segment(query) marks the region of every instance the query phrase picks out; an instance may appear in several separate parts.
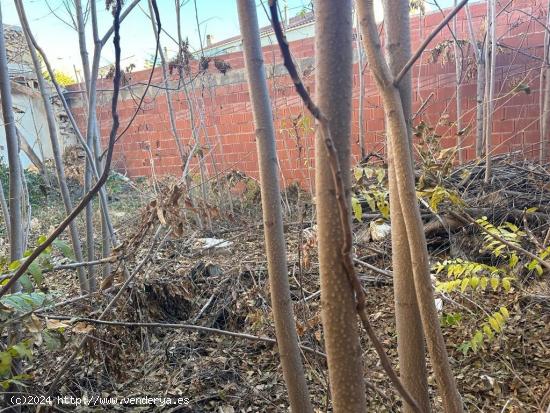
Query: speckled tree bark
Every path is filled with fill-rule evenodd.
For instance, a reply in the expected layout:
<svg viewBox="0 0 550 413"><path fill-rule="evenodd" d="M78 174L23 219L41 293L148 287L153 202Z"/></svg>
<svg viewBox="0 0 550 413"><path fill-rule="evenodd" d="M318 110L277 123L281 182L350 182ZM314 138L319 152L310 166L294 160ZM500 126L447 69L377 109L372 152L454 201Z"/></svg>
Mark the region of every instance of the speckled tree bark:
<svg viewBox="0 0 550 413"><path fill-rule="evenodd" d="M329 155L325 146L325 139L319 127L316 134L316 180L316 198L318 230L319 263L320 267L322 318L333 407L335 412L365 412L365 391L355 303L353 292L342 263L341 246L343 242L343 234L332 173L329 164ZM317 0L315 4L316 96L319 109L327 118L337 152L349 203L350 140L352 81L352 7L351 0L344 0L337 2L326 0Z"/></svg>
<svg viewBox="0 0 550 413"><path fill-rule="evenodd" d="M278 347L285 381L292 411L296 413L307 413L313 411L310 399L299 349L288 279L286 253L281 206L281 201L274 126L263 60L255 2L254 0L238 0L237 4L243 44L246 67L255 123L260 175L262 207L272 306Z"/></svg>
<svg viewBox="0 0 550 413"><path fill-rule="evenodd" d="M407 238L417 301L436 379L438 384L443 403L444 411L450 413L461 413L463 409L462 401L450 368L447 352L441 331L433 294L425 235L416 196L410 141L399 89L394 83L394 78L383 56L374 15L373 0L358 0L358 7L366 52L371 69L381 95L387 120L390 162L393 166L393 183L389 190L397 191Z"/></svg>
<svg viewBox="0 0 550 413"><path fill-rule="evenodd" d="M411 259L404 220L395 178L394 157L389 155L389 177L392 253L397 338L400 373L401 379L405 387L415 399L422 411L429 412L430 408L427 379L424 339L421 320L416 297L413 275L411 271ZM411 55L409 12L409 2L400 0L384 0L384 23L386 52L390 70L395 77L407 62ZM410 72L400 81L399 90L405 120L410 122L411 112L412 90L412 81ZM411 125L408 125L407 132L410 153L412 154L411 133ZM405 404L403 412L413 412L411 405ZM388 152L392 153L390 144Z"/></svg>

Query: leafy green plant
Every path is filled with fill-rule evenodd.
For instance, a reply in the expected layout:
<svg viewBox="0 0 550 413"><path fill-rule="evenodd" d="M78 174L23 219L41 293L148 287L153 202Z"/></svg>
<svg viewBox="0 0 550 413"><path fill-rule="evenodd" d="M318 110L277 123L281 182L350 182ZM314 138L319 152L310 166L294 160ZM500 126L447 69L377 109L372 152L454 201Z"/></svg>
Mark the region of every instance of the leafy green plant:
<svg viewBox="0 0 550 413"><path fill-rule="evenodd" d="M46 186L42 176L37 172L25 169L24 172L26 182L29 193L30 204L34 207L44 205L46 201ZM0 159L0 177L6 198L8 197L9 185L9 170L7 165L1 157Z"/></svg>
<svg viewBox="0 0 550 413"><path fill-rule="evenodd" d="M24 327L19 329L21 336L20 341L0 352L0 386L6 390L11 384L23 385L21 381L27 379L27 375L12 374L14 363L20 360L32 360L32 347L44 344L50 349L57 348L63 344L63 326L58 323L51 323L43 330L41 321L32 313L37 309L49 305L53 294L48 293L44 281L44 271L52 268L51 257L54 248L58 250L66 257L74 258L73 250L62 240L57 240L49 247L30 265L28 271L19 279L23 291L5 295L0 300L0 323L0 334L7 323L15 319L20 319L19 324ZM2 284L8 283L10 272L16 271L33 250L26 250L22 259L10 262L6 257L0 257L0 270L8 276L2 280ZM38 245L43 244L47 237L43 235L36 240ZM36 285L42 291L34 291Z"/></svg>
<svg viewBox="0 0 550 413"><path fill-rule="evenodd" d="M481 328L475 331L471 339L461 344L458 348L466 355L471 350L476 352L482 348L485 343L490 343L494 340L496 335L503 332L506 322L510 316L508 309L503 306L498 311L494 312L486 317L485 321L481 324Z"/></svg>
<svg viewBox="0 0 550 413"><path fill-rule="evenodd" d="M385 219L389 218L390 209L389 208L389 194L385 183L386 175L385 169L381 167L371 167L367 166L363 167L358 167L354 168L353 173L355 180L353 189L354 195L352 195L352 208L355 219L362 222L363 207L363 203L367 204L372 212L379 212Z"/></svg>
<svg viewBox="0 0 550 413"><path fill-rule="evenodd" d="M440 318L441 325L445 327L451 327L457 325L461 322L462 318L462 314L458 312L453 312L449 313L443 313L441 317Z"/></svg>
<svg viewBox="0 0 550 413"><path fill-rule="evenodd" d="M51 246L45 249L35 261L31 263L25 274L19 278L23 291L30 292L34 290L33 282L38 288L42 289L46 288L43 283L44 279L43 274L45 269L52 269L51 256L54 247L61 252L61 254L67 258L74 259L74 253L71 247L64 241L57 239L53 243L53 247ZM9 280L9 275L20 267L27 257L31 255L33 249L27 249L24 253L22 259L16 260L11 262L4 256L0 257L0 270L5 277L0 283L0 285L5 285ZM38 236L37 245L41 245L48 238L44 235Z"/></svg>
<svg viewBox="0 0 550 413"><path fill-rule="evenodd" d="M427 200L430 207L433 211L437 213L441 204L446 201L450 201L451 205L458 206L463 206L464 202L463 201L456 191L448 189L440 185L436 185L435 187L416 191L419 198L424 198Z"/></svg>
<svg viewBox="0 0 550 413"><path fill-rule="evenodd" d="M514 223L506 222L499 226L494 225L488 221L486 215L476 220L477 223L485 229L488 233L484 234L484 239L483 250L489 251L495 257L509 259L509 268L514 269L519 261L518 253L508 245L490 234L492 234L504 240L509 244L514 246L521 247L521 239L525 236L525 232L521 231Z"/></svg>
<svg viewBox="0 0 550 413"><path fill-rule="evenodd" d="M437 263L432 267L436 274L446 273L447 277L452 279L449 281L436 281L436 290L450 293L459 290L462 292L469 290L476 291L486 291L489 285L494 292L500 289L505 292L509 292L511 288L514 277L509 276L507 272L500 268L485 264L465 260L458 258L457 259L447 260Z"/></svg>
<svg viewBox="0 0 550 413"><path fill-rule="evenodd" d="M539 261L535 259L533 259L528 263L524 266L530 271L534 270L540 277L543 273L543 269ZM538 252L537 255L541 260L546 260L550 255L550 246L549 246L544 249Z"/></svg>

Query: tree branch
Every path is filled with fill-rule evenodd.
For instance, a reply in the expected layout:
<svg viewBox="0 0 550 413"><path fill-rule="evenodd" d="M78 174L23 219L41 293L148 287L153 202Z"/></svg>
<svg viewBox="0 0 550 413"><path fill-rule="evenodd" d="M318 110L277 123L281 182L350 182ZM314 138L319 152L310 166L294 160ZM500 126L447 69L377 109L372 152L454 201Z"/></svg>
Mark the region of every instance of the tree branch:
<svg viewBox="0 0 550 413"><path fill-rule="evenodd" d="M84 322L101 325L112 326L133 327L160 328L179 329L192 330L212 334L228 336L254 341L259 341L272 344L277 344L276 340L272 338L263 336L257 336L249 334L229 331L190 324L150 322L137 322L113 321L81 317L75 317L60 315L52 315L38 314L39 317L49 319L70 321L71 323ZM326 358L326 354L307 346L299 345L300 348L305 351L321 357Z"/></svg>

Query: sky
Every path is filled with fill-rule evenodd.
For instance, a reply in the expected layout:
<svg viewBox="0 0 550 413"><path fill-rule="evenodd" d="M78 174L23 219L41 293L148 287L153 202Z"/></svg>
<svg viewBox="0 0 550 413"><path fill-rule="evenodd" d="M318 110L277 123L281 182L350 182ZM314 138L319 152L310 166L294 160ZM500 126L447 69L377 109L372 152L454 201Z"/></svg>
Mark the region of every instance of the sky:
<svg viewBox="0 0 550 413"><path fill-rule="evenodd" d="M52 65L75 78L75 67L80 76L81 62L78 45L78 38L67 9L67 4L72 8L73 0L23 0L28 18L38 43L45 51ZM189 39L191 47L196 50L200 48L195 9L196 2L201 37L204 45L207 34L211 34L216 42L239 34L239 24L235 0L179 0L184 3L181 10L182 36ZM148 1L142 0L123 22L121 30L122 68L134 63L137 69L143 68L146 61L154 54L155 44L152 26L148 14ZM174 37L177 37L176 25L175 0L157 0L163 28ZM112 24L112 14L105 10L105 0L96 0L100 38ZM4 24L20 25L13 1L9 0L0 0ZM286 5L288 18L294 16L310 6L310 0L280 0L281 9ZM113 45L109 42L103 50L100 66L105 68L114 62ZM168 51L168 57L173 56L177 51L177 44L164 33L161 37L162 48ZM261 1L267 6L267 0L256 0L260 26L268 25L269 21L262 6ZM91 22L88 21L87 28L88 51L91 59L93 48L91 40ZM453 0L438 0L442 7L451 5ZM88 4L86 0L82 0L83 5ZM132 0L124 0L128 5Z"/></svg>
<svg viewBox="0 0 550 413"><path fill-rule="evenodd" d="M52 65L56 68L74 76L74 66L80 71L81 63L78 45L78 39L65 5L73 4L72 0L24 0L25 9L34 34L40 46L43 47ZM146 0L142 0L132 11L124 21L121 30L122 64L123 68L133 62L140 69L149 57L154 54L155 44L151 20L147 17L149 12ZM196 0L202 41L206 44L205 38L209 33L217 42L240 33L235 0ZM189 39L193 49L200 49L200 45L195 14L194 0L185 0L181 10L182 36ZM175 0L157 0L163 28L174 37L177 37L175 6ZM112 15L105 10L105 0L96 0L100 38L112 24ZM0 0L4 24L20 25L13 1L7 0ZM308 0L287 0L288 16L294 16L310 4ZM101 66L108 66L114 62L113 44L109 41L102 54ZM160 38L163 49L168 50L168 55L174 55L177 50L177 44L164 33ZM260 26L270 24L259 0L257 0L258 15ZM93 48L91 40L91 22L87 25L88 51L91 59ZM128 5L131 0L125 0ZM86 0L81 1L86 4Z"/></svg>

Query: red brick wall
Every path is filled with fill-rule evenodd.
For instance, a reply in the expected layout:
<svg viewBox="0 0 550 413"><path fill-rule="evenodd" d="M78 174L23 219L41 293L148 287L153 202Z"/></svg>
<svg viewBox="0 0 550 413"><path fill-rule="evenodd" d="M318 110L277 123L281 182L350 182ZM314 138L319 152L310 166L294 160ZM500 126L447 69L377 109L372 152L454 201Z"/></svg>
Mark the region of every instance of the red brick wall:
<svg viewBox="0 0 550 413"><path fill-rule="evenodd" d="M497 33L500 43L520 51L502 47L497 57L496 80L496 96L493 140L496 154L520 150L528 157L536 157L538 153L539 131L539 78L544 35L543 28L528 13L545 22L545 1L514 0L498 18ZM195 130L199 137L209 174L236 169L254 177L259 176L253 122L242 52L219 56L233 68L225 76L216 72L212 63L206 74L197 76L189 93L194 109ZM118 170L132 177L181 173L181 162L171 130L164 90L152 87L146 96L142 107L127 132L116 144L113 165ZM308 188L313 173L313 145L312 123L286 75L270 76L274 64L282 64L277 46L263 48L277 131L277 144L283 186L299 180ZM452 38L448 29L444 29L431 43L413 70L413 114L434 93L415 120L415 124L422 120L434 126L441 119L446 119L451 126L438 126L443 146L456 146L456 130L452 125L456 118L454 61L432 60L432 49L445 40ZM367 69L365 76L366 86L364 113L367 151L384 152L384 115L374 82ZM474 158L476 91L475 74L462 83L462 100L463 124L471 128L464 140L466 158ZM119 109L122 131L133 116L150 71L134 72L122 94ZM180 90L171 94L174 108L178 135L186 148L193 146L190 112L184 92ZM290 43L292 52L300 62L306 85L313 92L315 88L314 57L314 40L310 38ZM442 19L437 11L422 18L411 18L411 31L414 50ZM102 92L98 101L98 115L102 140L106 143L110 127L110 93ZM356 160L359 154L358 135L358 66L354 64L353 129L353 152ZM477 37L484 30L485 3L474 3L470 8ZM464 9L458 14L457 38L469 40ZM73 99L73 107L81 125L84 120L83 103ZM530 86L531 94L511 92L519 81ZM162 85L161 69L155 69L153 85ZM299 115L308 119L295 129L291 121ZM171 79L172 87L177 87L177 76L175 72ZM107 89L112 85L105 79L99 87ZM191 168L194 173L198 173L195 160ZM470 47L463 50L471 57Z"/></svg>

